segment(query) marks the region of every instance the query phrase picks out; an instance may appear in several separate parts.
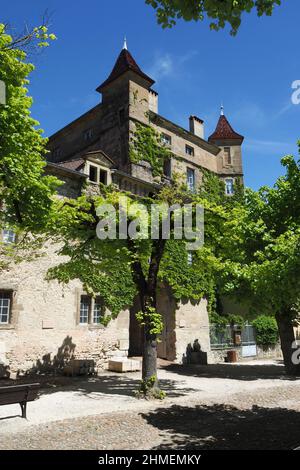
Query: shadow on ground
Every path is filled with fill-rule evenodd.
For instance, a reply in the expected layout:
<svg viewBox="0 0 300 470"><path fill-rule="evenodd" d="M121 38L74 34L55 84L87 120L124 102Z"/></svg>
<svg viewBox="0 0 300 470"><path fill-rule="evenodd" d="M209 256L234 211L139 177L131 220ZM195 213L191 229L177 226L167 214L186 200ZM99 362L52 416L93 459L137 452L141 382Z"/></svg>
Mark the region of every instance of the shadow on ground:
<svg viewBox="0 0 300 470"><path fill-rule="evenodd" d="M142 414L142 416L148 423L161 431L162 443L154 449L171 449L244 450L262 449L267 450L282 450L295 448L300 443L300 413L295 411L281 408L270 409L255 406L248 410L240 410L232 406L216 405L210 406L198 406L194 407L174 406Z"/></svg>
<svg viewBox="0 0 300 470"><path fill-rule="evenodd" d="M86 379L76 378L69 379L69 383L65 382L63 388L60 385L47 387L41 389L41 395L45 395L58 392L76 392L83 396L88 396L91 398L99 399L100 395L114 395L134 397L139 387L140 379L121 375L120 376L107 374L102 374L97 377L85 378ZM199 392L199 389L184 387L181 385L178 389L178 381L163 379L160 382L160 388L167 393L168 397L172 398L183 396L193 392Z"/></svg>
<svg viewBox="0 0 300 470"><path fill-rule="evenodd" d="M260 364L256 365L240 364L223 364L201 365L186 365L170 364L163 367L164 370L181 375L208 378L224 378L228 379L249 381L261 379L271 380L298 380L300 377L291 376L287 375L282 364L280 362L277 364Z"/></svg>

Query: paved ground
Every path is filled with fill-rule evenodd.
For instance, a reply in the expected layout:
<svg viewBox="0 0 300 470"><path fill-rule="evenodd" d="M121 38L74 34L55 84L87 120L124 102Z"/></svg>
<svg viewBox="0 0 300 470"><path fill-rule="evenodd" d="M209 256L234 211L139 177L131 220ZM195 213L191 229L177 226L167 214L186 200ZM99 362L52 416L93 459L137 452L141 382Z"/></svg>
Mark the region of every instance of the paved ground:
<svg viewBox="0 0 300 470"><path fill-rule="evenodd" d="M237 365L227 364L185 367L172 365L166 365L158 371L162 387L169 393L167 399L160 403L137 400L134 395L140 374L117 375L105 372L98 377L85 380L70 379L66 386L44 388L39 400L28 405L28 421L15 416L19 413L19 405L1 406L0 411L0 449L114 449L199 448L216 449L239 448L286 449L295 447L300 441L300 380L288 379L282 366L271 362L256 362Z"/></svg>

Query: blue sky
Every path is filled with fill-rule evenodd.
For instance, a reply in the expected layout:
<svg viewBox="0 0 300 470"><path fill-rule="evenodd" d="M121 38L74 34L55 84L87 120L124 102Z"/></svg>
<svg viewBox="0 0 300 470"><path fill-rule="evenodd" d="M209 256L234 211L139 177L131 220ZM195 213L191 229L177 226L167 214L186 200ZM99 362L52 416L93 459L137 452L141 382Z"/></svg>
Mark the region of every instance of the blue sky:
<svg viewBox="0 0 300 470"><path fill-rule="evenodd" d="M220 103L224 103L225 113L235 130L245 136L243 147L244 168L246 185L256 189L265 184L271 185L282 172L280 157L288 153L297 154L297 141L300 137L299 123L300 117L300 107L291 103L292 81L300 79L300 57L298 46L300 2L296 0L283 1L283 5L277 9L272 17L257 18L255 14L245 14L242 26L236 37L231 37L227 29L216 33L209 30L207 22L197 24L180 22L173 30L163 30L156 22L154 11L141 0L116 0L112 3L101 0L87 0L81 2L66 0L12 0L1 5L1 21L8 22L18 30L25 24L38 25L46 8L52 14L51 29L58 37L57 41L41 54L32 57L38 69L31 76L30 92L34 99L33 113L48 136L99 102L100 97L94 90L108 75L123 44L123 36L127 36L128 48L142 69L156 80L154 87L159 93L159 113L187 128L189 114L195 114L205 120L205 137L213 131L219 115Z"/></svg>

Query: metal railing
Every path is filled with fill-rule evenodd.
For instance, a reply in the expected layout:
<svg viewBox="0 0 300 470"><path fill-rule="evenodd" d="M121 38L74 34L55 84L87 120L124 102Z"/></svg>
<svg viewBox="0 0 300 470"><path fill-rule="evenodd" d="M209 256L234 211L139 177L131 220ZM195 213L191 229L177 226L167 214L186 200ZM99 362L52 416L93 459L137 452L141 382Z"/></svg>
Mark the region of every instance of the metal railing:
<svg viewBox="0 0 300 470"><path fill-rule="evenodd" d="M226 327L214 324L210 324L210 341L212 349L222 349L229 348L237 346L247 346L256 344L255 339L255 331L253 326L246 324L242 329L235 325L227 325ZM236 345L235 338L235 334L237 331L241 331L240 338L240 343Z"/></svg>

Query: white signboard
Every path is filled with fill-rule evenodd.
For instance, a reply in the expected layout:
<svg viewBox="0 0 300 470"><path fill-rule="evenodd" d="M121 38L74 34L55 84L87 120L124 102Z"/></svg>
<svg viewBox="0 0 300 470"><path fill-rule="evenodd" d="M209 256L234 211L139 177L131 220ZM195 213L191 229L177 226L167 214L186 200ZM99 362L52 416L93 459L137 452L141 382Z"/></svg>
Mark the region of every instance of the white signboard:
<svg viewBox="0 0 300 470"><path fill-rule="evenodd" d="M249 345L245 346L242 346L242 357L252 357L257 355L256 345Z"/></svg>

